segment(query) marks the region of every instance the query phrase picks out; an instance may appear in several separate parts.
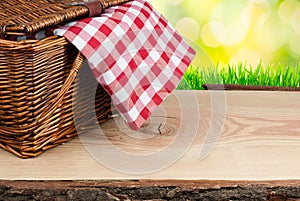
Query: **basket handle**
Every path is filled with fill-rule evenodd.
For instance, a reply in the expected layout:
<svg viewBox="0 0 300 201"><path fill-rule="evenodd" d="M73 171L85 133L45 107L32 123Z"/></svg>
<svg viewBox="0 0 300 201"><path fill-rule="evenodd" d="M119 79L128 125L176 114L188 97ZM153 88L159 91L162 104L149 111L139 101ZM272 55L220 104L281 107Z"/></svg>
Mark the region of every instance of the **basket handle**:
<svg viewBox="0 0 300 201"><path fill-rule="evenodd" d="M126 3L130 1L134 1L132 0L102 0L101 3L103 7L103 9L104 9L115 6L120 5L124 3Z"/></svg>
<svg viewBox="0 0 300 201"><path fill-rule="evenodd" d="M36 121L32 123L21 128L13 128L13 129L2 126L0 126L0 132L2 132L14 135L21 135L26 132L30 132L33 128L53 115L53 114L59 105L60 105L66 94L75 80L80 69L83 65L83 63L85 59L85 57L79 52L76 57L69 74L62 87L57 95L49 104L43 111L38 117L37 115ZM42 126L41 128L47 128ZM39 136L34 136L37 137Z"/></svg>
<svg viewBox="0 0 300 201"><path fill-rule="evenodd" d="M70 88L76 77L79 71L82 66L85 59L85 57L79 52L76 57L74 61L71 69L69 74L62 87L55 99L51 100L51 104L37 117L38 121L42 121L46 119L47 118L46 115L50 116L52 115L54 111L62 101Z"/></svg>
<svg viewBox="0 0 300 201"><path fill-rule="evenodd" d="M77 1L73 1L65 5L72 6L84 6L88 9L89 15L89 17L93 17L98 16L101 14L104 9L115 6L131 1L131 0L93 0L81 0Z"/></svg>
<svg viewBox="0 0 300 201"><path fill-rule="evenodd" d="M73 1L69 3L65 4L68 6L85 6L88 10L88 16L91 17L99 16L102 12L103 10L103 6L101 2L97 0L81 0L79 1Z"/></svg>

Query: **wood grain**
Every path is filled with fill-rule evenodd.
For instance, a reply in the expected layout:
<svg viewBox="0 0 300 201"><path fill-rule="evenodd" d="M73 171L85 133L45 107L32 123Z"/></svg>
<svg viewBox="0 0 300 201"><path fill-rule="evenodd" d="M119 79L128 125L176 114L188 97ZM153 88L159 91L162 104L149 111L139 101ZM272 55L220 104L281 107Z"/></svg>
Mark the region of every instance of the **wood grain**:
<svg viewBox="0 0 300 201"><path fill-rule="evenodd" d="M278 92L236 91L220 92L199 91L195 92L189 91L176 91L173 95L169 96L161 108L156 111L147 125L138 132L128 131L119 116L101 126L104 135L99 135L99 130L93 130L86 134L84 146L79 138L46 152L37 158L22 160L3 150L0 150L0 180L117 180L139 179L166 180L170 179L177 180L246 180L250 181L275 180L300 180L300 164L299 160L300 150L300 92ZM187 140L186 135L193 140L193 144L181 158L168 166L149 174L134 175L118 172L105 166L98 161L85 148L90 147L99 153L104 153L113 146L125 153L146 156L162 150L167 147L177 139ZM213 111L214 97L223 97L211 93L225 93L226 103L217 107L225 107L226 111L225 121L221 135L216 146L204 160L199 159L200 150L205 140L213 116L218 118L223 114ZM179 143L171 149L169 154L176 153L177 149L186 148ZM193 105L193 94L199 106ZM112 159L120 160L119 156L110 155ZM196 133L191 133L195 126L199 126ZM133 161L124 161L124 165L135 162ZM190 124L181 124L187 120ZM162 163L161 158L157 163Z"/></svg>

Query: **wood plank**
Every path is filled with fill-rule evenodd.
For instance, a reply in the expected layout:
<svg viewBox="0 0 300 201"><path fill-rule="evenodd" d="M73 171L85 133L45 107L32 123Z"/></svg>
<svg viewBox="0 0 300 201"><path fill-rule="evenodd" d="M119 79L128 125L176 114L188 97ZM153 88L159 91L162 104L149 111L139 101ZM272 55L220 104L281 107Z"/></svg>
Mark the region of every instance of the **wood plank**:
<svg viewBox="0 0 300 201"><path fill-rule="evenodd" d="M99 134L99 130L93 130L83 138L84 144L79 138L46 152L37 158L22 160L3 150L0 150L0 180L7 180L125 180L140 179L165 180L169 179L182 180L249 180L300 180L300 164L299 160L300 150L300 92L257 92L241 91L215 92L199 91L195 92L189 91L176 91L151 118L153 123L139 132L132 132L125 129L124 125L119 117L101 126L104 135ZM128 155L148 156L169 146L176 138L183 142L172 145L165 157L178 154L178 150L184 149L189 140L193 140L192 145L180 159L159 168L168 158L154 158L143 161L122 161L122 157L108 153L112 145ZM225 123L220 137L211 153L204 159L200 159L200 152L210 127L212 116L221 122L223 106L226 110ZM154 172L147 174L138 175L122 173L130 164L140 165L139 171L144 166L153 168ZM114 160L118 160L124 167L117 167L118 171L108 167L106 159L96 160L97 156L91 156L91 151L106 154ZM218 107L214 106L216 102L215 98L222 98L224 94L226 98L224 106L220 100ZM199 111L193 101L193 94L198 105ZM197 132L193 133L194 127L199 125ZM146 140L140 139L145 137L150 138ZM150 164L152 159L155 165Z"/></svg>

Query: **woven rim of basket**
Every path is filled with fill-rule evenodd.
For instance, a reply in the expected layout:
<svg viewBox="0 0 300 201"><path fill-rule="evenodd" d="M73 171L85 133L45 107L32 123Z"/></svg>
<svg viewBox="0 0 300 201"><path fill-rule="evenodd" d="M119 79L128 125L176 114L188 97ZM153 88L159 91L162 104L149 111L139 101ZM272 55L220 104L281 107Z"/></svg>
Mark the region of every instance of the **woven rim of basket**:
<svg viewBox="0 0 300 201"><path fill-rule="evenodd" d="M87 6L81 5L81 2L86 2L84 1L74 3L74 0L41 0L37 1L19 0L2 0L0 4L0 34L5 35L17 35L22 36L29 33L33 33L39 30L45 29L45 28L61 24L65 22L89 16L90 11ZM128 0L97 0L101 5L101 10L113 6L119 5L123 3L130 1ZM91 1L96 1L94 0L88 0Z"/></svg>

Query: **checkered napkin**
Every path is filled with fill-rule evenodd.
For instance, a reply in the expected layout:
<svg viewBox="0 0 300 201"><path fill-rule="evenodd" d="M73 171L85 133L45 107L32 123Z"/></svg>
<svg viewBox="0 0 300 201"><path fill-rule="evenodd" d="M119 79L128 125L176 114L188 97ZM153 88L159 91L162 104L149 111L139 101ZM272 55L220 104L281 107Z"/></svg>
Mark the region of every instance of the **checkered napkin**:
<svg viewBox="0 0 300 201"><path fill-rule="evenodd" d="M54 34L66 37L72 43L76 46L87 59L94 75L97 80L111 96L113 103L125 120L130 128L136 130L140 128L141 126L151 114L176 87L194 56L195 52L172 27L147 1L141 0L135 0L125 4L107 9L100 17L89 18L67 24L54 30Z"/></svg>

